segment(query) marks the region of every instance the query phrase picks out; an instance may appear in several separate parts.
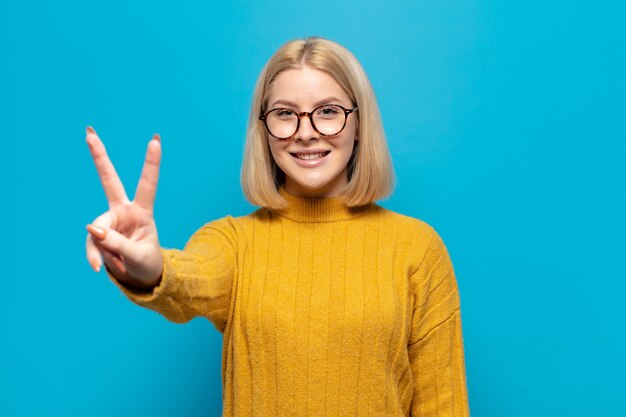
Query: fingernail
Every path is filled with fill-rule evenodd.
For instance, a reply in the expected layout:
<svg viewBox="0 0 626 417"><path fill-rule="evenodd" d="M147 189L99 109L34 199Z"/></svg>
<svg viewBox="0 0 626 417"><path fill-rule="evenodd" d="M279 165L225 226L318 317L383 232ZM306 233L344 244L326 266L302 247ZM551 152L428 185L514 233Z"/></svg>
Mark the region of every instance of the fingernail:
<svg viewBox="0 0 626 417"><path fill-rule="evenodd" d="M152 139L154 139L160 142L161 142L161 140L160 135L155 133L156 134L154 134Z"/></svg>
<svg viewBox="0 0 626 417"><path fill-rule="evenodd" d="M86 130L87 134L95 134L95 130L90 126L87 126Z"/></svg>
<svg viewBox="0 0 626 417"><path fill-rule="evenodd" d="M98 227L97 227L90 224L88 226L87 224L87 229L95 238L99 240L103 240L106 236L106 234L104 230Z"/></svg>
<svg viewBox="0 0 626 417"><path fill-rule="evenodd" d="M125 267L123 263L119 258L115 257L113 257L112 260L113 265L118 271L118 272L122 273L122 274L126 272L126 271Z"/></svg>
<svg viewBox="0 0 626 417"><path fill-rule="evenodd" d="M95 272L99 272L100 270L100 265L99 265L95 262L90 262L90 264L92 268Z"/></svg>

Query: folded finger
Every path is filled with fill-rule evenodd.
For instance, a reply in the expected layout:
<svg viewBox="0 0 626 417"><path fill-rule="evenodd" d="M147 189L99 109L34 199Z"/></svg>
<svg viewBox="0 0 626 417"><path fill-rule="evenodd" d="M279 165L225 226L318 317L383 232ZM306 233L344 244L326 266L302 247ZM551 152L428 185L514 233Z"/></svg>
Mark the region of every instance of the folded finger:
<svg viewBox="0 0 626 417"><path fill-rule="evenodd" d="M102 228L110 228L112 223L112 218L109 210L94 219L91 224Z"/></svg>
<svg viewBox="0 0 626 417"><path fill-rule="evenodd" d="M116 255L105 249L102 250L102 255L106 265L115 273L117 277L126 274L126 269L122 260Z"/></svg>
<svg viewBox="0 0 626 417"><path fill-rule="evenodd" d="M87 259L92 268L95 272L99 272L101 268L102 264L101 254L92 237L88 232L86 242L86 251Z"/></svg>
<svg viewBox="0 0 626 417"><path fill-rule="evenodd" d="M94 240L92 234L87 232L86 245L86 251L87 259L89 263L94 271L99 272L101 268L102 264L102 251L101 249ZM111 219L110 212L107 211L94 219L92 225L102 228L109 228L111 225Z"/></svg>
<svg viewBox="0 0 626 417"><path fill-rule="evenodd" d="M115 270L121 273L125 273L126 269L122 261L119 256L111 252L100 245L95 241L92 235L88 232L86 245L87 247L87 258L89 263L96 272L100 271L102 264L102 258L109 266L113 265Z"/></svg>

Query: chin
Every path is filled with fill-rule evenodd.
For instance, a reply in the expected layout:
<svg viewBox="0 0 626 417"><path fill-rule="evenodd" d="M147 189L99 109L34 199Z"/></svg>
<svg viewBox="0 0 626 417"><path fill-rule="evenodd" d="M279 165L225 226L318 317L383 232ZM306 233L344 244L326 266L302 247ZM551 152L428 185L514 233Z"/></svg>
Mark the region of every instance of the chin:
<svg viewBox="0 0 626 417"><path fill-rule="evenodd" d="M322 180L318 181L298 182L298 185L303 188L312 191L321 190L328 186L328 182L326 182Z"/></svg>
<svg viewBox="0 0 626 417"><path fill-rule="evenodd" d="M336 175L326 175L329 173L317 172L309 172L308 175L304 175L297 177L294 182L300 186L311 190L327 188L329 186L334 182L333 179L336 180Z"/></svg>
<svg viewBox="0 0 626 417"><path fill-rule="evenodd" d="M284 187L289 192L305 197L326 197L339 195L348 182L347 179L347 170L342 171L340 170L335 171L332 167L324 167L324 169L305 170L301 169L291 169L283 170L285 177Z"/></svg>

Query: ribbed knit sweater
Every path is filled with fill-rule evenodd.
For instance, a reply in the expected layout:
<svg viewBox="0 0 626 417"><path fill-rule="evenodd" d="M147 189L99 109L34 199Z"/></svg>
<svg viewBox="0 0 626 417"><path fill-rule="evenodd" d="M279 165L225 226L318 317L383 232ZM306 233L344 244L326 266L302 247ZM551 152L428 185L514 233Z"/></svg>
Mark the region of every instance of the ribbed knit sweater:
<svg viewBox="0 0 626 417"><path fill-rule="evenodd" d="M280 189L289 204L287 209L278 212L263 208L247 216L222 218L204 225L190 239L183 250L163 249L164 267L161 283L151 293L142 293L126 287L109 275L132 302L156 311L175 323L184 323L197 316L207 317L223 335L222 361L223 417L264 416L469 416L468 409L459 298L454 271L446 249L439 235L425 222L390 211L376 204L350 209L339 199L306 199L293 196Z"/></svg>

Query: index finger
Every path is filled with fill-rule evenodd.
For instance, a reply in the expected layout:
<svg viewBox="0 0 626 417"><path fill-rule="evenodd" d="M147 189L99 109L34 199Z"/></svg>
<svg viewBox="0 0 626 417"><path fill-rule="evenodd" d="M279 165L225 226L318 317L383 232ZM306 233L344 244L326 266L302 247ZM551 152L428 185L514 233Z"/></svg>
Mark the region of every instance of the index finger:
<svg viewBox="0 0 626 417"><path fill-rule="evenodd" d="M124 187L115 169L106 152L104 145L92 127L87 127L87 134L86 139L108 201L110 206L127 202L128 200Z"/></svg>

